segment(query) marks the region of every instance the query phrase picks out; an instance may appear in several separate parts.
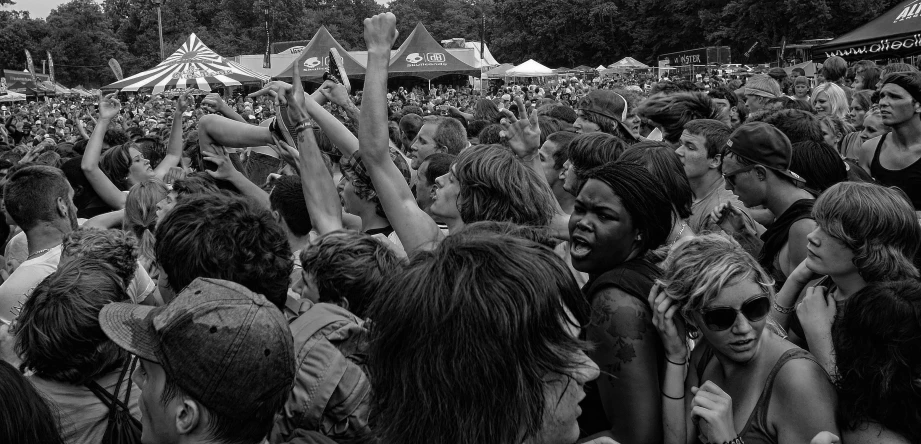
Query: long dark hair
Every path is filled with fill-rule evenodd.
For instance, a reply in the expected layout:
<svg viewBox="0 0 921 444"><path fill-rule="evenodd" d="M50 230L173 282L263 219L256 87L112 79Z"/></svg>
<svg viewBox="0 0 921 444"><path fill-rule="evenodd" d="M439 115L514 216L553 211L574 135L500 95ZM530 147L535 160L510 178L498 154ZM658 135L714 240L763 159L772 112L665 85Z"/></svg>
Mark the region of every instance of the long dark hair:
<svg viewBox="0 0 921 444"><path fill-rule="evenodd" d="M6 443L19 443L64 444L60 431L58 414L46 402L30 382L26 380L20 372L7 362L0 360L0 397L3 401L3 406L0 411L0 441Z"/></svg>
<svg viewBox="0 0 921 444"><path fill-rule="evenodd" d="M848 301L843 313L835 322L832 333L839 377L838 384L838 422L844 428L855 430L869 422L875 422L903 436L910 442L921 442L921 283L915 280L872 283L852 296Z"/></svg>

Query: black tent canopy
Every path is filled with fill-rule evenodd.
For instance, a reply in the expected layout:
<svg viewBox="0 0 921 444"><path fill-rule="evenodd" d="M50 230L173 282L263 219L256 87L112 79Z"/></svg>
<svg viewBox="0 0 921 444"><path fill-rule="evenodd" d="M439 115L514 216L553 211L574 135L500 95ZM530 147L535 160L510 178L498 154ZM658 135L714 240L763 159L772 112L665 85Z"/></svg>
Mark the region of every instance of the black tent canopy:
<svg viewBox="0 0 921 444"><path fill-rule="evenodd" d="M906 57L921 54L921 0L907 0L866 24L833 40L812 48L813 58L818 60L838 56L848 60L897 58Z"/></svg>
<svg viewBox="0 0 921 444"><path fill-rule="evenodd" d="M481 70L460 60L450 53L435 40L422 24L418 23L412 32L391 58L389 69L389 77L419 77L429 80L446 75L455 74L474 76L480 76Z"/></svg>

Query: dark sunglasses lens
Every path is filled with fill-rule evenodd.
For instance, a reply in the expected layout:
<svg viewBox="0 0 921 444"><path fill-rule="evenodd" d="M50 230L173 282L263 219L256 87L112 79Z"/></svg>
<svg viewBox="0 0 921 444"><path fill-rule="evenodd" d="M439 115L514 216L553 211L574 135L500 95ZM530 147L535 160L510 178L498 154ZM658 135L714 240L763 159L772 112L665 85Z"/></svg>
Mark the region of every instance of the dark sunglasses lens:
<svg viewBox="0 0 921 444"><path fill-rule="evenodd" d="M754 322L762 320L769 313L771 305L768 297L760 297L744 304L741 308L742 314L750 321Z"/></svg>
<svg viewBox="0 0 921 444"><path fill-rule="evenodd" d="M703 314L704 321L708 328L713 331L720 331L728 329L734 324L736 317L736 311L731 308L719 308L707 312Z"/></svg>

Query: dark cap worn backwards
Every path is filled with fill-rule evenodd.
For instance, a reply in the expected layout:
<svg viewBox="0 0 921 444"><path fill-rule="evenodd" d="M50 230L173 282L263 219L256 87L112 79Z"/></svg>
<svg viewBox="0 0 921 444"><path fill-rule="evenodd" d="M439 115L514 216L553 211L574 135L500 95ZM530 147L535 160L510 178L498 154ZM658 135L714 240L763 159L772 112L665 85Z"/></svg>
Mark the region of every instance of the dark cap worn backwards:
<svg viewBox="0 0 921 444"><path fill-rule="evenodd" d="M374 190L369 173L363 163L360 150L349 156L343 156L340 160L340 166L343 174L353 183L357 182L367 188ZM411 171L405 159L392 146L389 150L391 159L408 185L411 181Z"/></svg>
<svg viewBox="0 0 921 444"><path fill-rule="evenodd" d="M761 165L778 173L788 177L799 183L805 183L804 179L789 169L792 159L792 145L787 136L774 126L763 122L751 122L742 125L734 131L726 144L726 149L735 155L752 163Z"/></svg>
<svg viewBox="0 0 921 444"><path fill-rule="evenodd" d="M122 348L144 359L160 364L171 381L210 410L230 418L246 418L280 392L292 390L296 366L292 335L281 311L264 297L232 282L214 279L197 278L168 305L161 307L150 307L127 303L110 303L100 311L100 324L106 335Z"/></svg>

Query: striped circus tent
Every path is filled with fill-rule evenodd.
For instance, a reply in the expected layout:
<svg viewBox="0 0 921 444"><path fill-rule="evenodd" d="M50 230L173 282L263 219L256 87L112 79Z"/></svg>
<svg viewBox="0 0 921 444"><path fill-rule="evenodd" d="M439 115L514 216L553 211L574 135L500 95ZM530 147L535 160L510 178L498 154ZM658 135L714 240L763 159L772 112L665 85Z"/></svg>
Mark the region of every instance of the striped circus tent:
<svg viewBox="0 0 921 444"><path fill-rule="evenodd" d="M260 84L265 81L265 77L240 68L228 62L209 48L193 33L181 47L154 68L123 79L102 88L103 91L146 92L156 94L168 89L196 88L210 92L214 87L237 86L244 84Z"/></svg>

